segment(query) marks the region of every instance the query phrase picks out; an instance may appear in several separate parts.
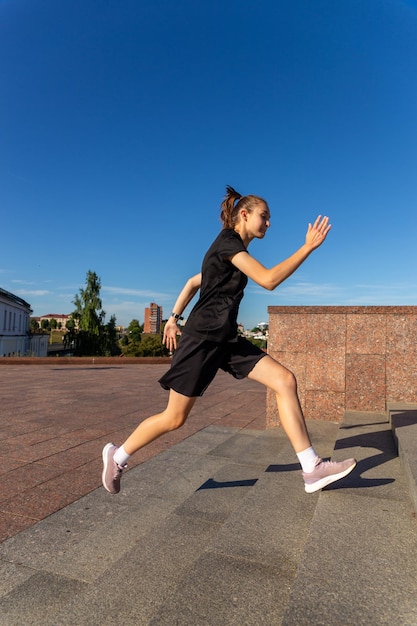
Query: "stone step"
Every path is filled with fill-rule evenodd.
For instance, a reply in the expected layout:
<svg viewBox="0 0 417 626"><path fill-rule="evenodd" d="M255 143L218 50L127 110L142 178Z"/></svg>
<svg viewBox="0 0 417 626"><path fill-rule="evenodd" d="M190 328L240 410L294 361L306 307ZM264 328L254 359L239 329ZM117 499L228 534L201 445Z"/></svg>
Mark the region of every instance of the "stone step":
<svg viewBox="0 0 417 626"><path fill-rule="evenodd" d="M417 624L417 524L404 475L393 438L387 415L354 412L347 413L338 433L333 459L337 460L354 455L358 460L358 467L352 474L321 492L282 624L286 626L299 626L317 624L324 626L345 626L399 624L405 626Z"/></svg>
<svg viewBox="0 0 417 626"><path fill-rule="evenodd" d="M405 403L390 403L387 408L389 420L393 433L398 453L406 479L407 484L411 499L413 503L416 514L417 512L417 404Z"/></svg>
<svg viewBox="0 0 417 626"><path fill-rule="evenodd" d="M146 625L237 625L280 624L303 550L319 494L305 494L296 458L281 428L259 431L209 426L124 475L122 493L112 497L101 488L0 545L0 623L4 626L19 624L74 626L105 624ZM338 426L314 421L309 428L321 454L331 455Z"/></svg>
<svg viewBox="0 0 417 626"><path fill-rule="evenodd" d="M417 624L417 558L416 522L387 415L348 413L341 427L323 422L308 422L315 446L321 455L339 459L355 455L359 467L350 476L320 493L306 495L293 451L281 428L264 431L209 426L124 475L122 493L114 497L99 489L0 545L0 624L6 626L18 624L77 626L101 624L150 625L290 625Z"/></svg>

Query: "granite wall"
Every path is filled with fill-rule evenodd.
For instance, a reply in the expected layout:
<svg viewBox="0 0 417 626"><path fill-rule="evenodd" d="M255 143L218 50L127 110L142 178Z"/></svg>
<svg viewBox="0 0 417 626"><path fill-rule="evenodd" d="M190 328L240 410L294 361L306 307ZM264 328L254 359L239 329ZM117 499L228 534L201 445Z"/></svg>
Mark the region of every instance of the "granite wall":
<svg viewBox="0 0 417 626"><path fill-rule="evenodd" d="M268 310L269 316L269 354L293 372L297 378L300 401L306 418L341 421L345 410L356 411L385 412L387 402L417 402L417 306L349 306L301 307L269 306ZM280 423L274 392L267 390L267 425L271 427Z"/></svg>

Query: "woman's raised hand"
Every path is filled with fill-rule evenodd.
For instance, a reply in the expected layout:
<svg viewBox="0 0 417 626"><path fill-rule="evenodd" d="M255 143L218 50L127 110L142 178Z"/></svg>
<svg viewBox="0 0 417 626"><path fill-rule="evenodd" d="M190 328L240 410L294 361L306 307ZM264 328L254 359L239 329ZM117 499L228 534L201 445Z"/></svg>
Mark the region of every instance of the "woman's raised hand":
<svg viewBox="0 0 417 626"><path fill-rule="evenodd" d="M306 244L313 250L320 246L325 240L327 235L331 228L331 224L329 224L329 219L327 216L323 217L320 214L315 221L313 225L309 223L307 232L306 237Z"/></svg>

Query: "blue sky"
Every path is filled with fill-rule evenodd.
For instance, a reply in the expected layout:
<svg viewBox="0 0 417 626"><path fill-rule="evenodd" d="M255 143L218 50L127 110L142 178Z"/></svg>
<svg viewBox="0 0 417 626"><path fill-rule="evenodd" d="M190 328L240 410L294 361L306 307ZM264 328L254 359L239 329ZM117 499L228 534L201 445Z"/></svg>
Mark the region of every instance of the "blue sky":
<svg viewBox="0 0 417 626"><path fill-rule="evenodd" d="M327 240L287 282L271 293L249 282L238 319L248 328L267 320L267 305L417 305L416 243L417 239L417 2L407 0L139 0L0 0L0 211L1 219L0 286L28 300L36 315L72 312L74 296L82 286L89 268L101 277L103 308L125 326L134 318L143 321L144 307L155 300L167 316L186 278L199 271L203 254L220 229L219 208L227 183L243 194L257 193L268 201L273 218L265 240L252 242L249 251L268 267L279 262L302 245L307 226L320 213L331 217L332 230Z"/></svg>

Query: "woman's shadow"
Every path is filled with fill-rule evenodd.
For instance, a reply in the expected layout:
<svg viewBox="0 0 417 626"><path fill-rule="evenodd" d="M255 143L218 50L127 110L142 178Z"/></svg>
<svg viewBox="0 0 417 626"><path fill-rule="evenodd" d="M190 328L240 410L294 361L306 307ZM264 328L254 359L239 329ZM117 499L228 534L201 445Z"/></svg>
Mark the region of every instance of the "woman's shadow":
<svg viewBox="0 0 417 626"><path fill-rule="evenodd" d="M341 435L350 429L367 428L371 426L378 425L380 428L371 432L358 433L350 437L340 438L336 441L335 450L355 448L364 448L377 450L378 452L358 461L354 470L347 476L339 480L325 488L326 490L346 488L365 488L376 487L389 484L395 482L394 478L387 477L383 478L364 478L362 474L391 460L398 456L391 430L387 422L386 429L381 429L381 423L376 423L340 426ZM269 465L265 472L282 472L300 470L299 464L295 464Z"/></svg>

